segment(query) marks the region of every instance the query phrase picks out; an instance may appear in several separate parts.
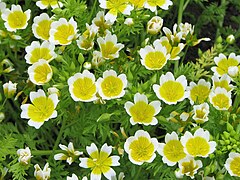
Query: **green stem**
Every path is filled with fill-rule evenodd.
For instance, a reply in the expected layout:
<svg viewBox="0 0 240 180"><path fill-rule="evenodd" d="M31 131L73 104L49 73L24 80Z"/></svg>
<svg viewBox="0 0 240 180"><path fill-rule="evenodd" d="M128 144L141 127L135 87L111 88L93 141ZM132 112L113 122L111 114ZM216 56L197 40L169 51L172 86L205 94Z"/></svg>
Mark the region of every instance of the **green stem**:
<svg viewBox="0 0 240 180"><path fill-rule="evenodd" d="M218 23L218 27L216 33L216 40L220 35L220 30L223 26L224 19L226 11L226 7L223 6L227 5L226 4L226 0L221 0L221 7L223 7L225 8L223 8L224 10L225 11L221 14L221 18Z"/></svg>
<svg viewBox="0 0 240 180"><path fill-rule="evenodd" d="M94 3L92 7L90 15L88 21L90 23L92 19L93 14L98 0L94 0Z"/></svg>
<svg viewBox="0 0 240 180"><path fill-rule="evenodd" d="M50 150L34 150L31 152L33 156L38 156L51 155L54 153L52 152L57 153L61 153L64 151L60 150L54 150L56 151Z"/></svg>
<svg viewBox="0 0 240 180"><path fill-rule="evenodd" d="M238 107L240 102L240 96L237 94L236 94L233 105L233 110L237 110Z"/></svg>
<svg viewBox="0 0 240 180"><path fill-rule="evenodd" d="M183 12L185 10L187 6L190 1L191 0L187 0L184 5L183 8Z"/></svg>
<svg viewBox="0 0 240 180"><path fill-rule="evenodd" d="M0 110L4 108L5 103L7 102L7 98L4 99L6 100L4 100L2 105L0 109Z"/></svg>
<svg viewBox="0 0 240 180"><path fill-rule="evenodd" d="M48 158L51 158L54 153L55 155L55 152L60 142L65 128L66 124L66 119L63 119L62 125L57 138L54 145L52 152L52 155Z"/></svg>
<svg viewBox="0 0 240 180"><path fill-rule="evenodd" d="M138 180L142 170L142 166L140 166L137 172L135 178L134 176L134 180Z"/></svg>

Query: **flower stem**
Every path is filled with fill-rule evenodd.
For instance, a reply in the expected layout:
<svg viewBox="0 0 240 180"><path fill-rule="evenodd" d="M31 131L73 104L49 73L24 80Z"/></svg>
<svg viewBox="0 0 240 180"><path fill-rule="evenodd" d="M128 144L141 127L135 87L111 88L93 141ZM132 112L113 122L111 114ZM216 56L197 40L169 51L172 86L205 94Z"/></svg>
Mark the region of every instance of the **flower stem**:
<svg viewBox="0 0 240 180"><path fill-rule="evenodd" d="M92 19L93 14L98 0L94 0L94 3L92 7L90 15L88 21L90 23Z"/></svg>

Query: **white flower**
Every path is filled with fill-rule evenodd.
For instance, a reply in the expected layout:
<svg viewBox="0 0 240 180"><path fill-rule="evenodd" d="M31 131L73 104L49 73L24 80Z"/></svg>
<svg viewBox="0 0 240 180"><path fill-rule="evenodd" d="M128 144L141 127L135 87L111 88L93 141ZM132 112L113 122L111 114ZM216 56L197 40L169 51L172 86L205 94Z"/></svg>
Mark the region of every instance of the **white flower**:
<svg viewBox="0 0 240 180"><path fill-rule="evenodd" d="M97 51L93 51L92 65L95 67L99 67L100 66L105 62L104 58L102 58L101 52Z"/></svg>
<svg viewBox="0 0 240 180"><path fill-rule="evenodd" d="M29 78L31 82L37 85L43 85L47 83L51 80L53 74L51 66L50 66L46 60L42 59L40 59L40 60L36 62L31 66L28 68L28 72Z"/></svg>
<svg viewBox="0 0 240 180"><path fill-rule="evenodd" d="M145 4L144 5L145 8L149 9L153 12L155 12L157 10L157 6L158 6L162 9L167 10L169 9L169 6L173 5L173 4L171 0L146 0Z"/></svg>
<svg viewBox="0 0 240 180"><path fill-rule="evenodd" d="M34 128L39 129L44 123L44 122L49 120L49 119L57 117L57 112L55 109L59 101L58 98L57 94L52 94L47 97L46 96L43 90L40 89L36 92L30 92L30 99L32 103L33 104L24 104L20 107L22 111L21 114L21 118L30 119L28 122L28 125L31 126L36 127Z"/></svg>
<svg viewBox="0 0 240 180"><path fill-rule="evenodd" d="M151 125L155 125L159 122L158 121L154 116L158 114L159 113L161 109L161 105L160 101L152 101L152 102L148 104L148 100L147 96L143 94L138 93L134 95L134 103L130 102L131 101L126 102L124 107L127 113L131 116L130 121L131 124L134 125L138 123L138 124Z"/></svg>
<svg viewBox="0 0 240 180"><path fill-rule="evenodd" d="M99 45L102 56L105 59L114 59L119 57L119 51L124 48L124 45L120 43L117 43L117 37L114 33L113 35L108 31L105 37L103 38L101 37L97 38L98 45Z"/></svg>
<svg viewBox="0 0 240 180"><path fill-rule="evenodd" d="M165 137L165 143L159 143L159 147L157 150L158 152L162 157L163 162L167 164L169 166L173 166L179 161L186 157L186 155L184 151L184 148L180 141L176 132L172 132L171 134L167 133Z"/></svg>
<svg viewBox="0 0 240 180"><path fill-rule="evenodd" d="M175 104L178 102L182 101L188 96L186 90L185 92L187 85L187 80L185 76L183 75L179 76L176 80L171 72L167 72L166 75L162 74L160 78L160 85L156 84L153 85L153 89L158 98L162 100L166 103L170 105Z"/></svg>
<svg viewBox="0 0 240 180"><path fill-rule="evenodd" d="M151 70L159 70L163 68L167 62L167 61L170 57L171 56L167 53L167 49L159 43L155 44L154 45L154 49L153 47L148 45L148 46L145 47L140 49L141 63L146 69Z"/></svg>
<svg viewBox="0 0 240 180"><path fill-rule="evenodd" d="M194 105L193 108L194 109L193 112L194 113L193 118L197 123L203 123L207 121L208 121L209 107L210 106L206 103L205 103L198 105Z"/></svg>
<svg viewBox="0 0 240 180"><path fill-rule="evenodd" d="M58 0L40 0L36 2L36 5L41 9L45 9L49 7L50 5L53 9L57 8L60 8L64 5Z"/></svg>
<svg viewBox="0 0 240 180"><path fill-rule="evenodd" d="M158 16L155 16L153 17L148 21L147 26L147 32L154 35L159 33L163 25L163 20L162 18Z"/></svg>
<svg viewBox="0 0 240 180"><path fill-rule="evenodd" d="M121 74L117 76L117 73L113 70L106 70L103 74L103 78L99 78L96 83L99 95L104 99L108 100L123 97L125 93L125 89L127 85L127 78L125 74Z"/></svg>
<svg viewBox="0 0 240 180"><path fill-rule="evenodd" d="M26 28L28 24L27 22L30 18L30 15L31 11L29 8L27 11L23 12L21 6L19 5L11 5L11 10L7 8L3 10L1 15L2 19L6 22L4 24L8 31L15 32L19 29L24 29Z"/></svg>
<svg viewBox="0 0 240 180"><path fill-rule="evenodd" d="M33 41L29 47L28 45L25 49L27 53L25 56L26 62L26 63L31 64L38 62L41 59L43 59L49 62L52 60L57 57L57 55L54 51L55 47L55 45L50 43L47 41L43 41L43 42L41 45L39 41Z"/></svg>
<svg viewBox="0 0 240 180"><path fill-rule="evenodd" d="M105 9L109 9L108 13L105 16L105 20L110 22L113 23L116 21L117 16L119 12L125 15L130 15L131 11L135 8L128 3L128 1L120 1L104 0L99 0L100 6L101 8Z"/></svg>
<svg viewBox="0 0 240 180"><path fill-rule="evenodd" d="M217 87L214 91L211 92L209 96L210 102L217 110L227 110L232 106L231 91L227 92L228 91L224 88Z"/></svg>
<svg viewBox="0 0 240 180"><path fill-rule="evenodd" d="M48 88L47 92L48 90L48 95L55 94L57 94L59 98L60 94L59 89L58 89L55 87L52 87Z"/></svg>
<svg viewBox="0 0 240 180"><path fill-rule="evenodd" d="M209 141L210 137L210 135L208 131L207 130L205 131L201 128L199 128L193 135L188 131L185 132L184 136L181 137L181 142L184 147L184 152L189 155L193 157L203 157L205 158L209 156L209 154L213 153L215 151L217 143L213 141Z"/></svg>
<svg viewBox="0 0 240 180"><path fill-rule="evenodd" d="M190 82L190 86L187 89L189 93L189 99L191 104L194 105L192 104L197 103L199 104L203 103L207 100L211 90L210 91L211 87L211 83L210 82L206 82L204 79L200 79L197 84L194 82Z"/></svg>
<svg viewBox="0 0 240 180"><path fill-rule="evenodd" d="M26 149L18 149L17 151L18 157L19 155L18 161L23 164L26 165L28 165L30 162L31 157L33 157L31 154L31 152L29 148L29 147L24 148Z"/></svg>
<svg viewBox="0 0 240 180"><path fill-rule="evenodd" d="M186 158L179 161L179 170L174 172L176 173L175 174L177 178L183 178L183 175L190 176L192 180L193 178L194 180L194 176L197 172L197 170L203 167L203 165L201 161L202 160L194 160L194 158L187 156Z"/></svg>
<svg viewBox="0 0 240 180"><path fill-rule="evenodd" d="M64 18L60 18L59 20L52 23L51 22L50 36L49 41L54 44L58 45L67 45L71 44L72 40L76 39L78 35L77 32L77 23L78 22L74 21L73 17L68 21Z"/></svg>
<svg viewBox="0 0 240 180"><path fill-rule="evenodd" d="M182 32L180 31L181 32L177 32L177 24L174 24L173 27L173 32L168 28L167 27L163 27L163 31L169 40L172 44L177 43L179 43L181 41L182 37Z"/></svg>
<svg viewBox="0 0 240 180"><path fill-rule="evenodd" d="M34 165L35 170L34 172L34 176L35 176L37 180L46 180L50 179L51 168L50 170L49 165L50 164L46 163L43 169L43 171L38 164Z"/></svg>
<svg viewBox="0 0 240 180"><path fill-rule="evenodd" d="M233 176L240 177L240 154L235 152L230 152L229 155L228 159L226 160L225 165L224 165L230 175Z"/></svg>
<svg viewBox="0 0 240 180"><path fill-rule="evenodd" d="M94 74L90 73L88 70L84 70L83 73L77 73L73 76L72 76L68 79L69 91L74 101L90 102L95 100L97 99L96 95L97 91L97 87L95 83L95 78Z"/></svg>
<svg viewBox="0 0 240 180"><path fill-rule="evenodd" d="M179 27L180 31L182 34L182 39L185 40L185 39L188 34L193 35L194 31L194 26L191 26L193 25L186 22L183 24L184 23L180 23Z"/></svg>
<svg viewBox="0 0 240 180"><path fill-rule="evenodd" d="M161 44L162 46L166 48L167 52L167 54L170 54L169 60L179 60L180 58L180 56L178 56L185 46L183 43L178 43L173 46L172 45L170 41L166 36L163 36L159 39L155 40L153 44L155 45L153 46L157 46L157 44Z"/></svg>
<svg viewBox="0 0 240 180"><path fill-rule="evenodd" d="M106 21L105 18L104 11L99 11L96 16L92 21L92 24L95 24L99 29L97 30L102 31L103 34L107 29L108 29L110 28L113 23L114 22L108 21L110 20Z"/></svg>
<svg viewBox="0 0 240 180"><path fill-rule="evenodd" d="M13 97L16 92L17 88L17 83L13 83L10 81L7 83L3 84L3 88L4 94L6 98L10 98Z"/></svg>
<svg viewBox="0 0 240 180"><path fill-rule="evenodd" d="M79 158L81 162L80 162L79 166L85 168L90 168L92 169L91 176L91 180L100 180L102 174L108 179L110 179L116 175L115 171L110 167L113 166L118 166L121 164L118 162L120 158L119 156L110 156L110 155L112 151L112 146L108 146L106 143L102 146L100 152L97 147L93 142L91 145L86 147L87 152L90 156L90 158Z"/></svg>
<svg viewBox="0 0 240 180"><path fill-rule="evenodd" d="M83 152L75 151L74 147L72 142L71 141L68 145L68 147L64 145L60 144L59 145L60 148L64 151L66 151L66 153L59 153L55 155L54 154L54 159L57 160L66 160L66 161L69 165L73 164L71 163L74 162L75 158L76 158L81 155L83 154Z"/></svg>
<svg viewBox="0 0 240 180"><path fill-rule="evenodd" d="M227 58L224 54L220 53L219 56L214 58L214 61L217 66L211 68L211 69L217 76L221 76L225 74L231 75L235 76L236 74L236 68L233 67L235 67L239 68L237 72L239 72L240 66L240 55L235 55L235 53L231 53Z"/></svg>
<svg viewBox="0 0 240 180"><path fill-rule="evenodd" d="M231 91L234 87L231 83L230 85L231 79L227 74L224 74L223 77L222 75L220 79L217 75L216 77L216 75L212 76L213 85L213 89L214 91L217 87L224 88L228 91Z"/></svg>
<svg viewBox="0 0 240 180"><path fill-rule="evenodd" d="M52 22L53 22L50 17L46 13L42 13L42 14L39 15L41 16L35 16L33 20L32 31L35 37L42 40L49 40L50 34L49 34Z"/></svg>

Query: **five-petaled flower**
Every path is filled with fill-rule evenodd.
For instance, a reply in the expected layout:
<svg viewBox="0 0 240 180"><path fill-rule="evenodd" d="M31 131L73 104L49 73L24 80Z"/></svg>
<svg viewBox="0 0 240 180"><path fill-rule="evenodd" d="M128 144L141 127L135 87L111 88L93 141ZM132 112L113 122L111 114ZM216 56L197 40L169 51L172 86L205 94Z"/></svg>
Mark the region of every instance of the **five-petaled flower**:
<svg viewBox="0 0 240 180"><path fill-rule="evenodd" d="M230 155L229 156L225 163L225 165L224 165L230 175L233 176L240 177L240 153L232 152L228 154Z"/></svg>
<svg viewBox="0 0 240 180"><path fill-rule="evenodd" d="M118 166L121 164L118 162L120 158L119 156L110 156L110 155L112 151L112 146L108 146L106 143L102 146L100 152L97 147L93 142L91 145L86 147L87 152L90 156L90 158L80 158L80 162L79 166L85 168L91 168L92 170L91 175L91 179L94 180L100 180L102 174L108 179L113 179L111 178L116 176L116 175L115 171L110 167L113 166Z"/></svg>
<svg viewBox="0 0 240 180"><path fill-rule="evenodd" d="M30 119L28 122L28 125L31 126L36 127L34 128L39 129L44 123L44 122L49 120L49 119L57 117L57 112L55 109L59 101L58 98L57 94L52 94L47 97L46 98L45 92L41 89L40 89L36 92L30 92L30 99L32 103L33 104L25 104L21 105L21 110L22 110L21 114L21 118Z"/></svg>

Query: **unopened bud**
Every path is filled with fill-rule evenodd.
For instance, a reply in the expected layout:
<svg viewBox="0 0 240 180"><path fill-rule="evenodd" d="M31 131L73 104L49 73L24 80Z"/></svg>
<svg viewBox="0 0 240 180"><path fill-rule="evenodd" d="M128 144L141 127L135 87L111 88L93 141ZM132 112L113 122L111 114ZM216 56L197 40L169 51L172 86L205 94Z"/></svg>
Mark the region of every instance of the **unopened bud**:
<svg viewBox="0 0 240 180"><path fill-rule="evenodd" d="M232 35L230 35L226 38L226 42L229 44L233 44L235 42L235 38L234 35L230 34Z"/></svg>
<svg viewBox="0 0 240 180"><path fill-rule="evenodd" d="M148 22L147 27L147 32L153 35L158 34L160 31L163 25L163 20L162 18L158 16L155 16Z"/></svg>

